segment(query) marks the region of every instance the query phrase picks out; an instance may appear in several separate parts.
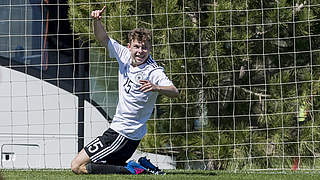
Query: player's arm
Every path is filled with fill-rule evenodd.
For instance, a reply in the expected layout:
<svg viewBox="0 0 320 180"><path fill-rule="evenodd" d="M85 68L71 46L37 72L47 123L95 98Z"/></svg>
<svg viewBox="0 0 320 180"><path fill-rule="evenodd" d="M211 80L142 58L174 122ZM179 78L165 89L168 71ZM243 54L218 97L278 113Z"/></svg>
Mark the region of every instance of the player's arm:
<svg viewBox="0 0 320 180"><path fill-rule="evenodd" d="M94 33L97 39L103 46L107 47L108 45L109 38L101 22L102 14L105 11L106 7L105 5L102 10L95 10L91 12L91 16L94 20L93 23L93 27Z"/></svg>
<svg viewBox="0 0 320 180"><path fill-rule="evenodd" d="M175 97L179 96L179 92L177 88L173 85L169 86L156 86L158 87L157 90L159 93L165 95L169 97Z"/></svg>
<svg viewBox="0 0 320 180"><path fill-rule="evenodd" d="M141 85L140 90L143 92L155 91L160 93L161 94L165 95L169 97L177 97L179 95L179 91L178 90L174 85L168 86L159 86L154 84L147 80L140 80Z"/></svg>

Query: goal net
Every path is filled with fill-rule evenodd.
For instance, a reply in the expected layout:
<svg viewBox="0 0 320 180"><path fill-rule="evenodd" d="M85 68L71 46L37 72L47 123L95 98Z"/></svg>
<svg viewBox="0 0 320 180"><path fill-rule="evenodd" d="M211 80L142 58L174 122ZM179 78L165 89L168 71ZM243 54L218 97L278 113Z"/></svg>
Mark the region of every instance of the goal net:
<svg viewBox="0 0 320 180"><path fill-rule="evenodd" d="M81 147L106 130L111 122L117 105L118 95L117 79L118 65L116 59L110 59L107 50L94 38L90 11L107 7L102 16L102 21L109 36L126 46L128 32L137 27L149 28L152 34L152 55L159 65L163 66L166 73L180 91L180 97L172 99L160 95L148 124L148 132L141 142L138 149L141 154L149 156L153 162L163 168L222 170L320 170L320 119L319 115L320 101L320 3L316 0L266 1L258 0L153 0L149 1L135 0L61 0L57 1L45 0L0 1L0 113L3 118L0 126L1 168L68 168L71 161Z"/></svg>

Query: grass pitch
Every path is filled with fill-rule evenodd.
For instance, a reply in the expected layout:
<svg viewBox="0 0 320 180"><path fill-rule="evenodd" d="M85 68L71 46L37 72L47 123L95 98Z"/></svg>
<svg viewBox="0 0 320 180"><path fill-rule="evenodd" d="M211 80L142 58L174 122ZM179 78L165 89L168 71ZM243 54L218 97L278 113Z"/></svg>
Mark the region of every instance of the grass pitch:
<svg viewBox="0 0 320 180"><path fill-rule="evenodd" d="M0 180L21 180L25 179L30 180L128 180L135 179L148 180L152 179L175 180L188 180L199 179L204 180L208 179L213 180L320 180L320 172L298 172L300 171L292 172L244 172L234 173L222 171L184 170L175 170L165 171L168 173L165 175L77 175L73 174L70 170L2 170Z"/></svg>

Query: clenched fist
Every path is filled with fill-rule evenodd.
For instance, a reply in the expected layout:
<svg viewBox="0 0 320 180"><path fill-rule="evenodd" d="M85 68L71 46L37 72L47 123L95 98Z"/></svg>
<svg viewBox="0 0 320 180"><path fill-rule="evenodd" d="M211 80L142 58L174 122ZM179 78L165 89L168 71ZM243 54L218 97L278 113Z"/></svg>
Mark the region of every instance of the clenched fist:
<svg viewBox="0 0 320 180"><path fill-rule="evenodd" d="M105 11L106 7L105 5L101 10L95 10L91 12L91 17L94 19L99 20L103 17L101 16L104 11Z"/></svg>

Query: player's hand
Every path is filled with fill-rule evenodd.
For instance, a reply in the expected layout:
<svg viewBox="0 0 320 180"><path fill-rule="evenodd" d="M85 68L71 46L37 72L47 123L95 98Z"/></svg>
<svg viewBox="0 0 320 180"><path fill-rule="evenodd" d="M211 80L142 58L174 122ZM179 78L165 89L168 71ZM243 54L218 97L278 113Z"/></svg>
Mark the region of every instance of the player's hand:
<svg viewBox="0 0 320 180"><path fill-rule="evenodd" d="M156 85L147 80L140 80L139 82L141 85L139 89L141 91L147 93L145 92L155 91L159 91L159 86Z"/></svg>
<svg viewBox="0 0 320 180"><path fill-rule="evenodd" d="M102 17L102 13L105 11L106 7L105 5L101 10L95 10L91 12L91 17L96 20L100 20Z"/></svg>

